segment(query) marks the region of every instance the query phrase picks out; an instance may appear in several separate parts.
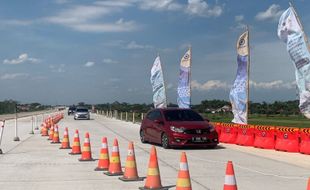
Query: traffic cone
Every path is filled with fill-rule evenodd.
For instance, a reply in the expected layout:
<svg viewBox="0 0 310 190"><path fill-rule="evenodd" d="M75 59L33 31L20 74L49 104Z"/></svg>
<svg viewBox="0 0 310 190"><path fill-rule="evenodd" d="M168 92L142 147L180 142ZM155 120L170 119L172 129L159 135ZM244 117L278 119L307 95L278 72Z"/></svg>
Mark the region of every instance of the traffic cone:
<svg viewBox="0 0 310 190"><path fill-rule="evenodd" d="M133 142L129 142L128 148L128 152L126 161L124 174L123 177L118 178L123 181L142 181L145 179L140 177L139 178L137 170L136 163L135 155Z"/></svg>
<svg viewBox="0 0 310 190"><path fill-rule="evenodd" d="M232 161L228 161L226 169L225 181L223 190L237 190L237 186L235 177L233 165Z"/></svg>
<svg viewBox="0 0 310 190"><path fill-rule="evenodd" d="M49 138L46 140L52 140L54 135L54 126L51 126L51 127L49 131Z"/></svg>
<svg viewBox="0 0 310 190"><path fill-rule="evenodd" d="M310 176L308 180L307 190L310 190Z"/></svg>
<svg viewBox="0 0 310 190"><path fill-rule="evenodd" d="M90 142L89 134L88 131L85 135L84 145L83 146L81 158L80 157L79 161L94 161L93 157L92 159L91 147Z"/></svg>
<svg viewBox="0 0 310 190"><path fill-rule="evenodd" d="M62 141L62 145L61 145L60 149L71 149L70 144L69 137L68 128L66 127L64 132L64 136Z"/></svg>
<svg viewBox="0 0 310 190"><path fill-rule="evenodd" d="M105 173L106 175L111 176L118 176L123 174L121 167L120 157L119 153L118 140L116 139L114 139L114 141L111 155L110 160L108 172Z"/></svg>
<svg viewBox="0 0 310 190"><path fill-rule="evenodd" d="M139 187L140 190L149 190L154 189L158 190L169 189L167 188L162 186L160 176L160 172L159 170L157 157L156 148L153 146L152 146L150 154L147 176L146 180L145 185L144 187Z"/></svg>
<svg viewBox="0 0 310 190"><path fill-rule="evenodd" d="M54 129L54 132L52 142L50 143L55 144L56 144L60 143L59 136L58 125L56 125Z"/></svg>
<svg viewBox="0 0 310 190"><path fill-rule="evenodd" d="M74 139L71 153L68 153L72 155L81 154L80 141L79 135L79 131L77 130L76 130L74 135Z"/></svg>
<svg viewBox="0 0 310 190"><path fill-rule="evenodd" d="M186 153L184 152L182 152L180 162L180 166L178 176L176 188L176 190L191 190L191 183L189 171L187 160Z"/></svg>
<svg viewBox="0 0 310 190"><path fill-rule="evenodd" d="M49 136L48 133L48 129L45 123L43 123L42 126L41 132L41 136Z"/></svg>
<svg viewBox="0 0 310 190"><path fill-rule="evenodd" d="M107 171L109 167L109 153L108 148L107 139L105 136L102 140L102 148L101 148L98 162L98 166L95 169L95 171Z"/></svg>

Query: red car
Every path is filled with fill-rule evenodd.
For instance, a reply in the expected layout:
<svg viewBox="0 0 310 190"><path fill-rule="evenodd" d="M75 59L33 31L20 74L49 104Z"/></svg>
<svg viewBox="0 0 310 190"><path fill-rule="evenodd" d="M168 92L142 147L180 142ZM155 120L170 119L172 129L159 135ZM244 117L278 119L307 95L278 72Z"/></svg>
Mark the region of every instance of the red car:
<svg viewBox="0 0 310 190"><path fill-rule="evenodd" d="M214 148L218 145L218 135L214 127L210 124L208 120L204 120L198 113L190 109L168 108L163 108L159 109L154 109L148 112L146 116L143 120L141 124L140 131L140 137L142 144L147 142L161 144L164 148L188 146L188 147L195 146Z"/></svg>

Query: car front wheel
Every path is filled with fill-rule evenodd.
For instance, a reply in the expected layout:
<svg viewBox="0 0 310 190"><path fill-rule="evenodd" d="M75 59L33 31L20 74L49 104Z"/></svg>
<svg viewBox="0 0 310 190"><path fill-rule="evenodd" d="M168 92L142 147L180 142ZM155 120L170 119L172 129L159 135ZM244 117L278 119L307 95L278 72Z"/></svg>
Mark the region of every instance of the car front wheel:
<svg viewBox="0 0 310 190"><path fill-rule="evenodd" d="M169 143L169 139L167 135L167 134L164 133L162 136L161 141L162 146L165 150L166 149L170 148Z"/></svg>

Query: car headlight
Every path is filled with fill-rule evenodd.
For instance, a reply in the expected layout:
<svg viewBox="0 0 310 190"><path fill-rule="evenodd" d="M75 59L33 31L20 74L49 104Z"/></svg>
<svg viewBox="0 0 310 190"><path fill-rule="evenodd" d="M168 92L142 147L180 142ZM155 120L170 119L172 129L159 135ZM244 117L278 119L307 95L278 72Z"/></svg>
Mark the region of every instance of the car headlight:
<svg viewBox="0 0 310 190"><path fill-rule="evenodd" d="M183 133L185 129L183 127L179 128L174 126L170 126L170 130L174 132L181 133Z"/></svg>

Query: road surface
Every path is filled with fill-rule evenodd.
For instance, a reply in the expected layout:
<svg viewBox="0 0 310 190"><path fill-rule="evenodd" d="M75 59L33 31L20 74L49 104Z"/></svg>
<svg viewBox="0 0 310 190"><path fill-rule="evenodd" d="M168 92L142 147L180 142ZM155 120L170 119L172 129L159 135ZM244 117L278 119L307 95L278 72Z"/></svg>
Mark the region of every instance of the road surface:
<svg viewBox="0 0 310 190"><path fill-rule="evenodd" d="M192 188L196 190L205 189L218 190L223 188L227 160L233 160L236 178L239 190L273 190L277 189L286 190L305 190L310 172L310 156L297 153L288 153L271 150L256 149L251 147L243 147L235 145L222 144L216 149L164 149L156 145L162 184L166 186L176 185L177 176L181 152L186 151L191 178ZM50 144L46 137L41 137L38 130L34 135L28 134L32 127L29 116L19 120L19 132L20 142L14 142L14 120L8 121L5 126L4 137L1 147L4 152L0 157L0 189L13 189L34 190L39 189L50 190L72 189L79 190L104 189L108 190L133 189L143 186L145 182L122 182L116 177L110 177L93 170L97 165L97 161L91 162L79 162L80 155L69 155L70 150L59 150L60 144ZM98 158L101 145L101 137L107 137L110 153L114 138L118 138L122 166L125 166L128 142L133 141L135 145L135 151L139 176L146 177L151 145L141 143L139 139L139 125L94 114L91 120L75 121L72 116L66 116L59 124L61 138L65 127L69 127L69 138L72 145L74 130L79 128L81 144L83 144L85 133L89 131L93 158Z"/></svg>

